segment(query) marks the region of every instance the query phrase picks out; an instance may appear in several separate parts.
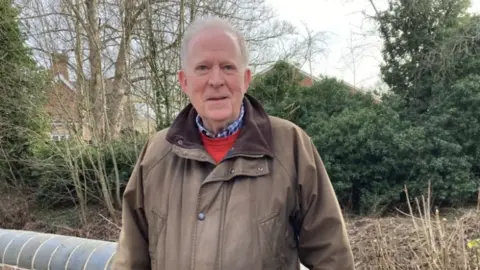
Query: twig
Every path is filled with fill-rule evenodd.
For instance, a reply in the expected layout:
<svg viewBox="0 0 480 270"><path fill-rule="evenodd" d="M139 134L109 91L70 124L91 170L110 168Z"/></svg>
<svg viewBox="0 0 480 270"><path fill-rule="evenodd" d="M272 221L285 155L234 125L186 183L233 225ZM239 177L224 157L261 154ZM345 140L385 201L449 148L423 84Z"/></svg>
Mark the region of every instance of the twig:
<svg viewBox="0 0 480 270"><path fill-rule="evenodd" d="M70 227L63 225L52 225L55 227L67 230L72 232L76 232L78 231Z"/></svg>
<svg viewBox="0 0 480 270"><path fill-rule="evenodd" d="M477 206L477 212L480 212L480 187L479 185L478 191Z"/></svg>
<svg viewBox="0 0 480 270"><path fill-rule="evenodd" d="M116 224L101 214L99 213L100 216L110 224L115 226L117 229L121 230L121 227Z"/></svg>

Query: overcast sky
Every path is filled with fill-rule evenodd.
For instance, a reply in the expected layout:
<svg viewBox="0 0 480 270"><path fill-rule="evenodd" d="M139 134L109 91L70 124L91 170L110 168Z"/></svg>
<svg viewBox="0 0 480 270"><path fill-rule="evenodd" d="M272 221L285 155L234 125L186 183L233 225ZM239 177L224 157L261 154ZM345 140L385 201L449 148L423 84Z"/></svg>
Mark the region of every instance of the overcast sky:
<svg viewBox="0 0 480 270"><path fill-rule="evenodd" d="M381 46L381 41L374 31L372 22L366 19L362 12L373 15L373 10L368 0L266 0L268 4L276 10L280 17L290 21L302 29L304 22L311 29L317 31L326 31L328 35L327 45L328 55L318 58L312 69L314 74L324 74L336 77L361 87L372 86L379 81L379 70L378 65L381 60L380 50ZM480 12L480 0L472 0L472 12ZM352 64L354 59L356 64L354 69ZM350 48L355 48L352 55ZM303 70L308 71L307 66ZM380 9L385 7L380 5Z"/></svg>

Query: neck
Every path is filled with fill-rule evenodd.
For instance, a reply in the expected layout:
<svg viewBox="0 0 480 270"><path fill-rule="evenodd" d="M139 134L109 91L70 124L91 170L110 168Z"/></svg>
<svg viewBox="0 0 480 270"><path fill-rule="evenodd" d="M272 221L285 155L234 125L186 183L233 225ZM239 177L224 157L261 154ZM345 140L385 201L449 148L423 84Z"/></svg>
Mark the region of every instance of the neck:
<svg viewBox="0 0 480 270"><path fill-rule="evenodd" d="M217 137L221 136L222 137L227 136L233 132L239 129L243 124L243 120L240 120L237 125L236 123L233 127L232 124L241 118L243 118L244 113L244 109L242 104L239 111L235 113L232 117L223 121L213 121L210 119L201 118L198 114L196 119L197 125L202 131L208 133L208 136L213 137ZM225 129L225 133L223 132Z"/></svg>
<svg viewBox="0 0 480 270"><path fill-rule="evenodd" d="M224 121L210 121L202 118L202 122L205 128L210 132L216 135L223 130L233 123L238 117L238 114L235 118L226 120Z"/></svg>

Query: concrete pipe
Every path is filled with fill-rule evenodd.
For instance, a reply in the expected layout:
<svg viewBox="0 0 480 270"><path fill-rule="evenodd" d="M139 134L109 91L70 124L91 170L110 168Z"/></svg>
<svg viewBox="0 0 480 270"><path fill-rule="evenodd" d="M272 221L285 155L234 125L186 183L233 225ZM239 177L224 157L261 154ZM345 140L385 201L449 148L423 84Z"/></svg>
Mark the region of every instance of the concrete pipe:
<svg viewBox="0 0 480 270"><path fill-rule="evenodd" d="M15 269L34 270L110 270L112 261L116 248L117 243L82 238L26 231L0 229L0 270L7 270Z"/></svg>

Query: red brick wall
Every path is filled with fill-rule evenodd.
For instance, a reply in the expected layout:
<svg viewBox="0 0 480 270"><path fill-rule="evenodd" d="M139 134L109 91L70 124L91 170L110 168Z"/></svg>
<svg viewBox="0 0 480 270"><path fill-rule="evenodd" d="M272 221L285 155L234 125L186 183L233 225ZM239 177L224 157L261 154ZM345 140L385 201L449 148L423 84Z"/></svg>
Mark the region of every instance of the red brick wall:
<svg viewBox="0 0 480 270"><path fill-rule="evenodd" d="M48 102L46 108L47 112L51 115L53 119L57 120L72 121L78 121L78 114L77 105L75 99L75 92L70 89L62 83L59 82L54 84L54 86L51 90L48 95Z"/></svg>
<svg viewBox="0 0 480 270"><path fill-rule="evenodd" d="M304 77L302 81L300 83L301 86L311 86L313 85L313 81L312 79L308 77Z"/></svg>

